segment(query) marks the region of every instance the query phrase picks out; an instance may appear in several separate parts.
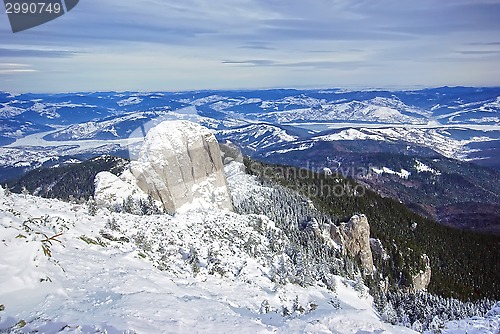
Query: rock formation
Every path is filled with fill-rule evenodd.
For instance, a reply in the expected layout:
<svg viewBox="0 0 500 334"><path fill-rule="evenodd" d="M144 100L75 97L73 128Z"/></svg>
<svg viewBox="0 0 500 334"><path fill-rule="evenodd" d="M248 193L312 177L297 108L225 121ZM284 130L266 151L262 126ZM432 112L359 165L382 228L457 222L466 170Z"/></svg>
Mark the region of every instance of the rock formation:
<svg viewBox="0 0 500 334"><path fill-rule="evenodd" d="M372 252L372 255L375 254L379 256L382 260L388 260L390 257L387 253L382 243L379 239L370 238L370 244Z"/></svg>
<svg viewBox="0 0 500 334"><path fill-rule="evenodd" d="M425 254L421 255L425 266L424 270L422 270L418 273L412 277L412 282L414 292L415 291L423 290L427 289L431 279L431 270L430 261L429 257Z"/></svg>
<svg viewBox="0 0 500 334"><path fill-rule="evenodd" d="M206 128L198 124L186 121L166 121L151 129L147 135L137 161L132 162L130 169L137 181L137 185L145 192L150 194L156 199L162 202L166 211L173 213L186 203L209 204L214 204L220 208L232 209L232 206L225 178L219 145L214 135Z"/></svg>
<svg viewBox="0 0 500 334"><path fill-rule="evenodd" d="M243 155L239 147L233 143L229 141L219 144L224 164L225 166L233 161L235 161L243 164L244 160Z"/></svg>
<svg viewBox="0 0 500 334"><path fill-rule="evenodd" d="M330 230L330 236L332 240L341 245L348 255L356 259L359 259L365 274L371 274L373 271L373 259L370 244L370 227L366 216L362 214L363 215L354 215L347 223L343 223L339 226L331 225Z"/></svg>
<svg viewBox="0 0 500 334"><path fill-rule="evenodd" d="M139 188L145 195L150 195L162 204L165 212L173 213L186 204L192 203L194 207L215 207L223 209L232 209L232 206L225 178L219 145L214 135L206 128L198 124L187 121L165 121L150 130L146 137L137 161L133 161L126 172L130 177L113 178L108 175L98 175L95 179L102 182L96 182L96 197L105 197L98 194L108 194L118 184L116 191L122 191L117 188L127 188L127 192L133 188ZM126 187L120 180L132 183L131 187Z"/></svg>
<svg viewBox="0 0 500 334"><path fill-rule="evenodd" d="M338 246L342 246L344 243L344 238L342 233L341 232L341 227L334 224L330 224L330 237Z"/></svg>

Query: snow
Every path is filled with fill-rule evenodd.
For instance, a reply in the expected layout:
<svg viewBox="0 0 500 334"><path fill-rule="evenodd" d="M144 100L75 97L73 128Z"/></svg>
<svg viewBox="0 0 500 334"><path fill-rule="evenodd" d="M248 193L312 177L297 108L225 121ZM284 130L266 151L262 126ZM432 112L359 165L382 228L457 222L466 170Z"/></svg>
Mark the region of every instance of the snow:
<svg viewBox="0 0 500 334"><path fill-rule="evenodd" d="M486 314L484 318L480 317L476 317L454 321L449 322L445 324L445 327L442 331L442 333L447 334L495 334L499 333L500 327L500 302L497 302L495 306Z"/></svg>
<svg viewBox="0 0 500 334"><path fill-rule="evenodd" d="M209 102L213 100L223 99L210 105L211 108L217 111L224 111L236 106L252 104L257 104L262 102L263 101L259 98L247 98L241 97L236 99L234 98L224 98L218 96L211 98ZM200 103L200 100L197 100L196 103Z"/></svg>
<svg viewBox="0 0 500 334"><path fill-rule="evenodd" d="M270 147L278 143L291 142L297 141L298 137L290 134L284 129L268 124L251 124L251 125L224 130L221 130L217 132L218 137L229 138L233 141L243 143L250 148L255 150Z"/></svg>
<svg viewBox="0 0 500 334"><path fill-rule="evenodd" d="M270 152L265 153L264 156L269 156L273 154L282 154L294 151L301 151L309 149L313 146L314 143L305 143L298 145L298 146L286 149L282 149Z"/></svg>
<svg viewBox="0 0 500 334"><path fill-rule="evenodd" d="M22 114L25 110L21 108L9 106L9 105L4 103L0 103L0 118L5 118L5 119L9 118Z"/></svg>
<svg viewBox="0 0 500 334"><path fill-rule="evenodd" d="M261 108L267 109L273 108L279 111L279 106L285 107L293 106L284 111L269 112L256 114L254 116L261 120L267 120L281 124L302 121L353 121L406 124L426 124L430 113L407 105L396 99L390 99L378 97L370 100L362 101L332 101L320 100L303 96L297 96L275 101L265 101L261 104Z"/></svg>
<svg viewBox="0 0 500 334"><path fill-rule="evenodd" d="M441 172L434 169L426 165L420 161L416 159L415 160L415 169L416 169L418 173L427 172L437 175L441 175Z"/></svg>
<svg viewBox="0 0 500 334"><path fill-rule="evenodd" d="M47 103L40 100L33 100L34 104L29 110L36 112L43 116L47 117L49 119L57 119L61 117L61 116L57 111L62 108L97 108L97 106L84 103L82 104L77 104L69 102L53 103Z"/></svg>
<svg viewBox="0 0 500 334"><path fill-rule="evenodd" d="M212 95L202 98L200 98L190 102L186 101L192 105L197 106L201 106L207 104L212 103L223 100L225 100L228 98L218 95Z"/></svg>
<svg viewBox="0 0 500 334"><path fill-rule="evenodd" d="M377 174L379 174L380 175L385 173L386 174L396 175L403 179L408 179L411 174L412 173L404 169L401 169L400 172L397 172L387 167L378 168L374 167L371 167L371 170Z"/></svg>
<svg viewBox="0 0 500 334"><path fill-rule="evenodd" d="M498 96L495 101L489 103L485 103L484 105L480 107L480 110L488 112L493 112L496 110L500 109L500 96Z"/></svg>
<svg viewBox="0 0 500 334"><path fill-rule="evenodd" d="M346 129L336 133L312 138L316 140L328 141L351 140L370 140L383 141L386 139L382 136L378 135L373 135L367 134L357 129Z"/></svg>
<svg viewBox="0 0 500 334"><path fill-rule="evenodd" d="M500 117L482 117L478 118L471 118L467 120L470 122L481 124L489 124L487 123L496 124L500 124Z"/></svg>
<svg viewBox="0 0 500 334"><path fill-rule="evenodd" d="M140 104L143 100L143 99L136 96L133 96L126 99L123 99L117 102L118 106L122 107L131 105L135 105Z"/></svg>
<svg viewBox="0 0 500 334"><path fill-rule="evenodd" d="M100 133L98 132L109 132L113 134L113 136L119 138L118 134L114 126L118 126L122 123L142 120L146 120L148 116L147 113L138 112L122 115L124 116L117 117L107 120L95 122L93 121L72 125L62 130L57 131L53 133L54 139L58 141L62 138L69 140L77 140L92 139Z"/></svg>
<svg viewBox="0 0 500 334"><path fill-rule="evenodd" d="M348 333L370 332L389 333L413 333L408 329L389 325L382 322L373 310L371 298L354 290L352 281L336 276L337 288L335 293L320 285L303 288L292 284L278 285L271 281L269 262L278 259L262 256L269 252L269 240L265 235L271 231L279 232L271 221L264 216L240 215L227 211L198 209L174 215L138 216L110 212L102 207L94 217L90 215L86 206L15 194L8 196L0 189L0 282L0 301L5 308L0 314L0 330L37 331L47 333L69 332L90 333L100 332L115 333L203 332L214 333L233 331L244 333L276 332L280 333L303 332ZM254 178L241 172L241 165L233 163L228 170L229 183L241 191L236 197L258 185ZM283 317L280 311L284 305L291 310L295 299L304 309ZM250 239L255 241L251 254L243 247ZM196 269L189 260L194 249L197 254ZM44 255L42 245L50 247L51 257ZM15 325L22 320L27 323L22 329ZM56 236L50 245L42 240ZM208 272L215 268L214 275Z"/></svg>
<svg viewBox="0 0 500 334"><path fill-rule="evenodd" d="M143 138L134 138L107 140L78 140L56 141L48 141L43 138L54 133L59 130L50 130L52 131L38 133L26 136L8 145L0 147L0 166L12 166L21 163L26 165L30 165L34 168L39 167L46 161L51 160L56 160L62 156L71 156L89 153L93 155L106 154L115 150L127 148L143 140Z"/></svg>
<svg viewBox="0 0 500 334"><path fill-rule="evenodd" d="M400 173L398 174L401 178L408 179L411 174L412 173L404 169L401 169Z"/></svg>
<svg viewBox="0 0 500 334"><path fill-rule="evenodd" d="M461 139L454 138L448 131L452 129L462 129L449 127L437 128L416 127L406 126L382 128L378 127L364 127L344 129L336 133L314 137L313 140L318 141L360 140L367 140L397 142L399 141L403 142L412 143L432 149L444 156L460 160L465 159L472 150L467 146L473 143L487 142L495 140L495 136L471 136L471 138ZM491 131L498 131L493 129Z"/></svg>
<svg viewBox="0 0 500 334"><path fill-rule="evenodd" d="M109 172L104 171L97 174L94 181L96 190L95 195L95 199L97 203L111 207L120 206L130 197L136 200L147 200L147 196L135 183L135 179L131 173L127 170L119 177Z"/></svg>

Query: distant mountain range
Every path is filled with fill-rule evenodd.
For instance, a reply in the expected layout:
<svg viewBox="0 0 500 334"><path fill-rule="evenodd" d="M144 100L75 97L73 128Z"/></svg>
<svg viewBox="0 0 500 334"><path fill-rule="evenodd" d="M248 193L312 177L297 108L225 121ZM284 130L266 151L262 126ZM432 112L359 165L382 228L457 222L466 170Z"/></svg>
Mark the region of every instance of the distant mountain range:
<svg viewBox="0 0 500 334"><path fill-rule="evenodd" d="M166 119L185 119L195 121L213 130L220 141L230 141L238 145L245 154L260 160L322 170L326 168L342 173L356 168L365 172L350 176L385 195L397 198L418 211L452 225L466 214L454 209L457 203L500 205L500 88L441 87L411 91L391 91L375 90L351 91L339 89L311 90L275 89L271 90L164 92L141 93L135 92L107 92L15 95L0 92L0 176L2 183L37 167L58 165L83 160L93 156L109 153L126 157L134 156L134 150L151 127ZM488 208L486 221L498 222L498 211Z"/></svg>

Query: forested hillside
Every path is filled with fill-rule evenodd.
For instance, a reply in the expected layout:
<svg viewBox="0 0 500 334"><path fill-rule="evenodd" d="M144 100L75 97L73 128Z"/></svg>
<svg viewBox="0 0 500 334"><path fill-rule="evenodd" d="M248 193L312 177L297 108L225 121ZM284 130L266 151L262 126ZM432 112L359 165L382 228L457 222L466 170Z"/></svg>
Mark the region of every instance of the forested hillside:
<svg viewBox="0 0 500 334"><path fill-rule="evenodd" d="M421 216L408 209L405 205L393 199L383 198L374 192L364 188L356 182L337 175L326 175L292 167L266 164L246 159L247 170L265 180L272 181L298 191L311 199L316 207L321 211L340 221L357 213L367 214L370 225L372 237L380 239L391 260L374 259L378 269L391 280L393 286L405 287L409 285L410 277L421 269L413 264L420 264L421 254L427 254L431 260L432 276L429 291L438 295L466 300L474 300L486 297L499 299L500 266L498 259L500 248L500 239L495 236L485 235L462 231L444 226Z"/></svg>
<svg viewBox="0 0 500 334"><path fill-rule="evenodd" d="M26 192L35 195L48 198L58 198L64 200L76 199L77 200L86 200L93 196L94 192L94 179L97 173L104 171L109 171L115 174L120 174L128 162L124 159L112 156L101 156L76 164L72 164L49 168L38 168L29 172L20 178L7 183L7 185L12 191L17 193Z"/></svg>

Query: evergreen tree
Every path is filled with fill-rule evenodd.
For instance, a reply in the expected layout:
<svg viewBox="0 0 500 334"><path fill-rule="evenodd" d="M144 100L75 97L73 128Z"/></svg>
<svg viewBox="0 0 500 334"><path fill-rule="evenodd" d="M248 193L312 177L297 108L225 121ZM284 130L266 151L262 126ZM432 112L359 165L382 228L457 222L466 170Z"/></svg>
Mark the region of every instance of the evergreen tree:
<svg viewBox="0 0 500 334"><path fill-rule="evenodd" d="M4 195L7 197L11 195L11 191L8 185L6 183L4 190Z"/></svg>
<svg viewBox="0 0 500 334"><path fill-rule="evenodd" d="M24 186L22 186L22 190L21 191L22 195L26 198L29 193L28 189Z"/></svg>
<svg viewBox="0 0 500 334"><path fill-rule="evenodd" d="M97 213L97 205L93 197L90 197L87 202L87 206L88 212L91 216L95 216Z"/></svg>

